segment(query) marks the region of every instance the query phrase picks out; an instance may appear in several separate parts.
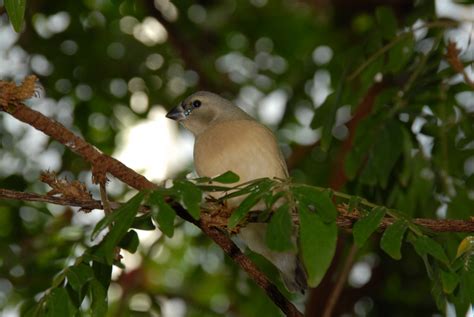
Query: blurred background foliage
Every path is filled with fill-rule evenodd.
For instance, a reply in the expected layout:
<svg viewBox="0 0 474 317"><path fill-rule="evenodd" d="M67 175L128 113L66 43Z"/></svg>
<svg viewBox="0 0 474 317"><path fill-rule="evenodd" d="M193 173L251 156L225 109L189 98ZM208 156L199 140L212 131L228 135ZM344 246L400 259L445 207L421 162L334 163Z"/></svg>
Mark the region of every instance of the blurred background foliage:
<svg viewBox="0 0 474 317"><path fill-rule="evenodd" d="M474 215L474 70L474 6L446 1L346 1L263 0L139 1L123 0L39 1L27 1L24 26L15 34L0 0L0 79L20 81L30 72L39 76L44 92L42 98L31 100L28 105L64 124L106 153L115 156L157 182L191 172L192 137L163 118L165 111L196 90L211 90L233 100L277 133L294 181L343 191L400 211L411 217L468 219ZM126 269L114 268L109 295L109 316L277 316L281 313L240 269L224 256L221 250L189 223L177 220L174 237L168 239L157 231L139 231L141 242L137 255L123 252ZM3 200L0 205L0 310L3 316L17 316L23 303L38 300L61 269L70 264L91 244L90 232L103 213L96 211L86 214L71 208ZM431 282L422 260L409 243L402 244L402 259L396 262L378 249L379 236L374 236L357 254L347 282L333 315L376 316L424 316L465 314L470 299L456 297L458 290L442 290ZM2 113L0 117L0 187L46 194L48 187L37 180L41 170L56 170L61 176L85 182L96 198L99 190L91 184L90 166L54 141ZM294 302L310 316L317 316L323 310L352 243L352 237L341 231L334 263L320 286L304 296L294 295ZM451 260L465 234L440 234L436 236ZM112 179L108 193L119 202L132 196L129 189ZM456 43L462 68L451 67L445 56L450 40ZM454 297L443 312L437 306L439 291ZM260 256L249 254L274 277L275 273Z"/></svg>

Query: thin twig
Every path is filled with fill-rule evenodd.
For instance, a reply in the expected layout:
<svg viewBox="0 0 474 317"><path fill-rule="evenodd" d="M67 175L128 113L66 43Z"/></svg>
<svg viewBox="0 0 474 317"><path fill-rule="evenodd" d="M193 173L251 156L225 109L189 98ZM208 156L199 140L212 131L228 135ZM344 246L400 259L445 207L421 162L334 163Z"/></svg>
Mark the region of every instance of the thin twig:
<svg viewBox="0 0 474 317"><path fill-rule="evenodd" d="M324 311L322 317L331 317L335 306L340 296L346 282L349 274L354 262L357 251L357 247L354 243L350 249L344 263L342 270L338 276L337 282L332 291L330 295Z"/></svg>
<svg viewBox="0 0 474 317"><path fill-rule="evenodd" d="M474 82L469 76L467 73L465 68L459 56L461 52L457 47L455 42L450 41L447 46L447 51L445 55L445 57L448 62L454 70L458 73L462 75L467 85L469 85L473 90L474 88Z"/></svg>
<svg viewBox="0 0 474 317"><path fill-rule="evenodd" d="M99 186L100 190L100 194L104 212L106 213L104 214L110 214L112 210L111 209L110 202L109 202L106 190L106 184L104 183L100 183Z"/></svg>
<svg viewBox="0 0 474 317"><path fill-rule="evenodd" d="M98 209L102 209L102 205L100 201L94 200L85 200L81 199L65 198L60 196L56 196L44 195L34 193L22 192L6 189L0 188L0 199L17 200L24 201L41 202L59 205L68 206L80 207L87 210ZM115 203L111 204L112 209L118 208L119 204Z"/></svg>
<svg viewBox="0 0 474 317"><path fill-rule="evenodd" d="M400 34L396 37L390 42L384 46L372 55L353 72L348 76L348 80L351 81L356 77L368 66L372 63L379 57L381 56L402 40L407 36L412 35L416 31L424 28L431 29L429 28L446 27L453 27L458 25L458 23L454 21L444 20L438 20L440 21L435 21L424 24L420 27L414 28Z"/></svg>

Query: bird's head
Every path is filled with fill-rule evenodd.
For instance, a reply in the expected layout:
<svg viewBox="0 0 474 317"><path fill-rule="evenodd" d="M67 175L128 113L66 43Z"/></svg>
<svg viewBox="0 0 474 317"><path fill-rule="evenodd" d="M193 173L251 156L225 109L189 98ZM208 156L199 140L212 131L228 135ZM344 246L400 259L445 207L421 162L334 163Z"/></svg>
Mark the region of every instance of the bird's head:
<svg viewBox="0 0 474 317"><path fill-rule="evenodd" d="M214 93L203 91L195 93L188 97L177 106L172 109L167 113L166 117L180 122L183 126L194 134L197 135L214 123L226 120L249 118L247 114L229 101Z"/></svg>

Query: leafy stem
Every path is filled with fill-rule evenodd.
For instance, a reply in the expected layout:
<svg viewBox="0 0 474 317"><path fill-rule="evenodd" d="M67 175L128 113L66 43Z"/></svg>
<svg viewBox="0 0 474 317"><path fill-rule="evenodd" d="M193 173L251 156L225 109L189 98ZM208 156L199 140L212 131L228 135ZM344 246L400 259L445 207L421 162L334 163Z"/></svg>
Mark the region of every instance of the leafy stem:
<svg viewBox="0 0 474 317"><path fill-rule="evenodd" d="M364 69L374 62L377 58L381 56L401 41L406 37L411 35L415 32L424 28L430 29L435 28L446 28L458 26L458 22L454 21L446 20L438 20L426 23L419 27L413 28L401 33L395 37L392 41L388 43L377 51L372 55L354 71L346 78L350 81L354 80Z"/></svg>
<svg viewBox="0 0 474 317"><path fill-rule="evenodd" d="M406 216L401 212L397 211L393 209L389 209L383 206L372 203L365 199L361 199L358 203L371 209L379 207L386 209L386 213L391 217L397 220L408 220ZM414 233L418 236L424 235L423 234L419 227L411 221L407 221L408 228ZM332 191L333 196L349 201L355 196L350 195L340 192L336 191ZM328 189L319 187L314 187L317 189L323 191Z"/></svg>

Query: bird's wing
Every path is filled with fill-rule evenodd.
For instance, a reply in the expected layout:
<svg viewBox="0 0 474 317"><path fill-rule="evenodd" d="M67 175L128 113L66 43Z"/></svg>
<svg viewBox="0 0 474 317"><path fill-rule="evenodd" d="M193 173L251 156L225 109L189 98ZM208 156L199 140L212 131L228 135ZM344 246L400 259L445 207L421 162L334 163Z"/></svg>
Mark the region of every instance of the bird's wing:
<svg viewBox="0 0 474 317"><path fill-rule="evenodd" d="M271 178L275 177L284 178L288 177L286 165L274 135L269 129L253 120L232 120L214 124L198 135L195 142L194 157L196 171L201 176L213 177L230 170L240 175L240 183L259 178L267 177ZM265 241L267 224L257 223L252 223L240 229L240 237L247 245L253 251L261 254L274 264L280 271L286 287L291 291L303 291L306 287L306 276L295 250L284 252L277 252L269 249ZM227 200L228 205L236 207L244 198L240 196ZM258 204L253 207L260 211L263 207ZM292 238L293 244L296 244L296 232Z"/></svg>
<svg viewBox="0 0 474 317"><path fill-rule="evenodd" d="M197 173L201 176L213 177L230 170L236 173L240 176L240 183L259 178L267 177L271 178L275 177L284 178L288 176L286 165L274 135L269 129L257 122L252 120L234 120L217 123L213 125L197 136L194 151L194 160Z"/></svg>

